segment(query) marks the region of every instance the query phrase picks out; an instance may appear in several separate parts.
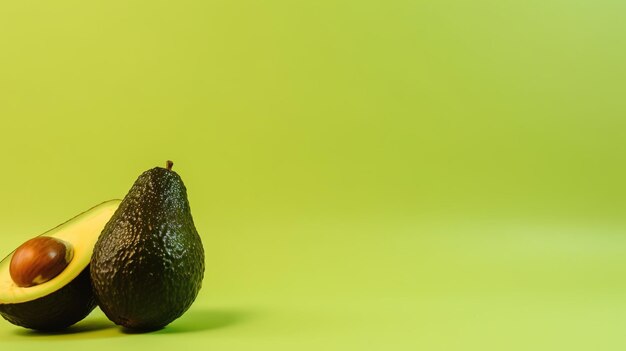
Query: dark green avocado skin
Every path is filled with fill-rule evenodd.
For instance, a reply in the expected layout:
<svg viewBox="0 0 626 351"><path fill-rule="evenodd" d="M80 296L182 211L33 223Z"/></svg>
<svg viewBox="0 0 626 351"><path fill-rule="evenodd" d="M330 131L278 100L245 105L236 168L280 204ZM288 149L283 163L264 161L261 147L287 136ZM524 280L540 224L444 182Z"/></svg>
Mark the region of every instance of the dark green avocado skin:
<svg viewBox="0 0 626 351"><path fill-rule="evenodd" d="M173 171L163 168L154 168L143 173L136 181L105 228L95 246L91 264L91 279L99 306L111 321L126 328L143 331L160 329L179 317L190 307L200 290L204 273L204 250L193 221L185 187L179 175Z"/></svg>
<svg viewBox="0 0 626 351"><path fill-rule="evenodd" d="M27 328L44 331L54 331L66 328L85 318L96 306L96 302L91 288L90 279L89 266L84 271L71 282L62 288L48 295L32 301L14 304L0 304L0 315L13 324Z"/></svg>

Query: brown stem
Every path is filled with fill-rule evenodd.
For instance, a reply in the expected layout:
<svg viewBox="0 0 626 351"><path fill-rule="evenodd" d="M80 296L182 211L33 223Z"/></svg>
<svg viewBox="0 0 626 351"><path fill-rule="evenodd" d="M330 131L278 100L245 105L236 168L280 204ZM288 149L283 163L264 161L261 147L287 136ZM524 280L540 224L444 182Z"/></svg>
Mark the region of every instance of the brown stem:
<svg viewBox="0 0 626 351"><path fill-rule="evenodd" d="M172 170L173 165L174 165L173 161L169 160L166 162L166 166L167 170Z"/></svg>

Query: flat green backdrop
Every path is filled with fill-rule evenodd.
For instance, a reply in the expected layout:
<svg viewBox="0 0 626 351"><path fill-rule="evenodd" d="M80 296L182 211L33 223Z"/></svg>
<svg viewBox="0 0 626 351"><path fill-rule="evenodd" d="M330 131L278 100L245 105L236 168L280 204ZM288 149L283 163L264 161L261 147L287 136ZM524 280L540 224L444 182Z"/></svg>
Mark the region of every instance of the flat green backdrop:
<svg viewBox="0 0 626 351"><path fill-rule="evenodd" d="M138 335L124 334L98 311L62 335L37 334L0 322L1 350L168 350L623 350L626 346L626 49L626 2L615 0L475 0L297 1L25 0L0 3L1 256L28 239L105 200L123 197L139 173L172 159L188 187L193 214L207 250L204 288L190 312L160 332Z"/></svg>

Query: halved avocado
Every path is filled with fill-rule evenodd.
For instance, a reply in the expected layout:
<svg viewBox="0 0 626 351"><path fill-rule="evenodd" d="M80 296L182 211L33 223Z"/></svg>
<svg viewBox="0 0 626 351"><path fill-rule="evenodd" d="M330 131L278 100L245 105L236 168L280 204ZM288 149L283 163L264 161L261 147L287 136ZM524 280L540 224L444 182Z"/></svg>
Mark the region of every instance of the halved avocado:
<svg viewBox="0 0 626 351"><path fill-rule="evenodd" d="M70 326L83 319L94 309L96 305L90 281L89 266L94 246L102 230L119 206L120 200L110 200L99 205L40 235L58 239L70 244L74 251L74 256L65 269L55 277L44 283L29 287L19 287L12 279L10 273L10 263L15 251L6 257L0 264L0 315L13 324L28 328L40 330L59 330Z"/></svg>

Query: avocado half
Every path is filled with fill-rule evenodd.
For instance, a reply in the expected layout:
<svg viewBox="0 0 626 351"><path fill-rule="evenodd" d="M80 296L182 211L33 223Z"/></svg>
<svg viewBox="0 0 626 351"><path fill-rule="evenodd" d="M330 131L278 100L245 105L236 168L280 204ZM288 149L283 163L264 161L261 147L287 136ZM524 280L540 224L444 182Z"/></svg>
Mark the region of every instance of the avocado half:
<svg viewBox="0 0 626 351"><path fill-rule="evenodd" d="M0 315L13 324L32 329L51 331L66 328L85 318L96 306L90 279L89 266L95 244L103 228L118 208L120 200L111 200L98 205L41 235L56 238L71 244L74 251L74 257L68 265L59 275L44 283L30 287L18 287L10 276L10 263L15 251L10 254L0 262Z"/></svg>

